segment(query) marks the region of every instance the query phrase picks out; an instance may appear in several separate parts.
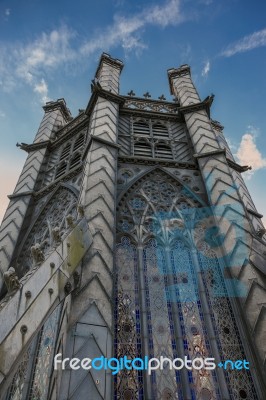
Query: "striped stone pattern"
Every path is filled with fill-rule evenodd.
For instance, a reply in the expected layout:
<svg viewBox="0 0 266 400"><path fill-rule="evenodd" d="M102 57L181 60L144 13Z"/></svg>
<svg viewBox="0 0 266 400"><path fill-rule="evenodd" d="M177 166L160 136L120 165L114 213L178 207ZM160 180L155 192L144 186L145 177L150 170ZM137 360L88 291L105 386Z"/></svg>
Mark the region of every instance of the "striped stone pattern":
<svg viewBox="0 0 266 400"><path fill-rule="evenodd" d="M170 123L170 133L172 138L176 141L173 145L174 150L175 154L175 158L177 161L194 163L194 157L193 159L192 149L188 142L188 136L186 132L186 128L184 124L178 123Z"/></svg>
<svg viewBox="0 0 266 400"><path fill-rule="evenodd" d="M19 197L10 200L9 205L3 219L0 231L0 257L1 261L0 268L0 291L3 285L3 273L9 268L15 248L17 244L17 240L22 227L23 222L27 212L31 197L31 193L34 189L40 170L44 160L46 149L44 148L29 153L13 194ZM45 114L35 138L34 143L44 141L49 139L58 123L63 123L64 119L60 110L60 109L46 113Z"/></svg>
<svg viewBox="0 0 266 400"><path fill-rule="evenodd" d="M72 319L69 324L74 325L78 335L91 337L88 344L91 356L98 356L111 357L113 350L113 280L115 233L115 212L117 156L118 151L117 146L118 104L99 97L92 112L90 125L91 145L86 159L82 186L80 196L80 203L83 207L86 219L93 238L91 249L83 261L81 286L76 298L72 304ZM83 386L92 393L95 399L112 399L112 380L109 372L105 372L99 376L95 376L93 380L87 379L85 384L82 376L70 379L67 398L78 398L79 391ZM100 72L97 76L105 90L112 87L112 91L118 92L118 80L117 69L115 65L110 75L110 65L102 63ZM79 343L73 354L77 354L80 348ZM94 382L99 380L99 386ZM79 333L81 325L83 330Z"/></svg>
<svg viewBox="0 0 266 400"><path fill-rule="evenodd" d="M257 213L257 210L250 195L243 178L241 174L237 171L231 168L230 168L232 176L239 193L239 195L246 209L249 209ZM217 137L217 140L221 148L226 150L226 157L234 162L236 162L223 133L222 130L216 129L213 123L213 129ZM255 216L250 213L248 215L251 222L255 231L259 228L263 228L263 225L260 218ZM248 164L249 159L246 163Z"/></svg>
<svg viewBox="0 0 266 400"><path fill-rule="evenodd" d="M39 128L35 138L34 143L37 143L48 140L51 138L51 134L55 132L60 127L66 124L66 122L65 118L62 113L60 108L58 106L58 109L54 109L53 111L45 113L45 114Z"/></svg>
<svg viewBox="0 0 266 400"><path fill-rule="evenodd" d="M221 148L226 150L226 157L231 160L235 162L234 157L228 144L222 131L221 131L217 129L216 130L214 126L213 125L213 129L216 135L217 139L218 142Z"/></svg>
<svg viewBox="0 0 266 400"><path fill-rule="evenodd" d="M131 129L131 125L130 118L125 116L120 116L119 120L118 131L118 144L120 145L119 154L122 155L128 155L132 154L131 148L132 148L131 144L131 140L132 140L130 135Z"/></svg>
<svg viewBox="0 0 266 400"><path fill-rule="evenodd" d="M98 76L99 82L104 89L113 93L117 94L119 91L119 79L121 70L107 63L103 63L100 70L100 74Z"/></svg>
<svg viewBox="0 0 266 400"><path fill-rule="evenodd" d="M93 137L91 146L88 157L86 161L86 167L81 196L81 202L85 208L85 213L94 239L93 244L94 253L90 257L90 266L86 280L93 278L90 282L88 289L90 293L94 293L99 302L99 306L108 325L111 329L112 319L111 303L112 287L113 253L114 246L115 214L116 167L117 148L98 142L96 138L100 138L110 142L111 144L116 142L116 125L118 110L118 105L110 103L106 100L99 98L92 116L92 124L91 133ZM104 288L104 292L98 287L99 283L99 279Z"/></svg>
<svg viewBox="0 0 266 400"><path fill-rule="evenodd" d="M240 300L242 307L240 312L244 315L249 331L257 350L254 365L265 368L266 338L265 324L266 320L265 306L266 302L266 282L259 270L264 262L264 272L266 260L266 245L254 237L254 232L246 213L244 204L252 205L242 182L234 177L228 165L224 154L218 152L212 155L207 153L219 150L220 146L217 140L209 119L205 110L197 110L184 115L193 145L195 153L203 157L198 159L203 178L205 182L210 204L216 206L218 211L217 220L219 226L225 236L224 245L224 250L229 258L227 261L231 267L230 271L233 278L237 278L245 289ZM175 90L175 95L179 98L182 107L196 103L200 101L191 79L188 71L186 76L177 74L172 77L172 84ZM254 243L259 241L259 251L254 250ZM253 355L249 352L250 360L253 360ZM245 335L242 341L245 345ZM234 188L237 182L238 189Z"/></svg>
<svg viewBox="0 0 266 400"><path fill-rule="evenodd" d="M254 213L258 213L258 212L254 203L247 188L243 178L240 173L234 170L231 170L232 176L237 187L239 192L239 196L240 196L243 203L246 208L254 212ZM251 222L255 231L260 228L263 228L263 225L261 219L255 215L249 212L248 211L248 215Z"/></svg>

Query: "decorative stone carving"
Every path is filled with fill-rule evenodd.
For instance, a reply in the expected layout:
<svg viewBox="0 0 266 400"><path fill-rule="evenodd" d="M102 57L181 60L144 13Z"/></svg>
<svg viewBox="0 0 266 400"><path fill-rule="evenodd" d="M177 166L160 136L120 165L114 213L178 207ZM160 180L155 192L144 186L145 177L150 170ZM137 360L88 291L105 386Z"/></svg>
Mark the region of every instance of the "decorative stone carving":
<svg viewBox="0 0 266 400"><path fill-rule="evenodd" d="M82 205L78 205L77 211L78 209L78 214L79 218L83 218L84 216L84 207Z"/></svg>
<svg viewBox="0 0 266 400"><path fill-rule="evenodd" d="M262 238L266 232L266 229L262 228L258 228L256 232L258 237Z"/></svg>
<svg viewBox="0 0 266 400"><path fill-rule="evenodd" d="M74 228L74 226L75 226L73 217L70 213L68 216L67 214L66 220L67 222L67 226L70 228Z"/></svg>
<svg viewBox="0 0 266 400"><path fill-rule="evenodd" d="M31 247L31 253L35 263L38 264L42 263L44 260L45 259L44 256L43 252L39 243L36 243L35 245Z"/></svg>
<svg viewBox="0 0 266 400"><path fill-rule="evenodd" d="M80 280L80 275L78 271L75 271L73 275L74 282L76 286L79 284Z"/></svg>
<svg viewBox="0 0 266 400"><path fill-rule="evenodd" d="M67 296L70 292L71 292L72 288L71 282L69 280L65 285L64 290Z"/></svg>
<svg viewBox="0 0 266 400"><path fill-rule="evenodd" d="M55 243L59 243L61 241L61 237L60 228L57 226L52 229L52 234L53 240Z"/></svg>
<svg viewBox="0 0 266 400"><path fill-rule="evenodd" d="M20 286L18 277L14 268L12 267L10 267L4 274L4 280L7 287L8 293L10 293L18 290Z"/></svg>

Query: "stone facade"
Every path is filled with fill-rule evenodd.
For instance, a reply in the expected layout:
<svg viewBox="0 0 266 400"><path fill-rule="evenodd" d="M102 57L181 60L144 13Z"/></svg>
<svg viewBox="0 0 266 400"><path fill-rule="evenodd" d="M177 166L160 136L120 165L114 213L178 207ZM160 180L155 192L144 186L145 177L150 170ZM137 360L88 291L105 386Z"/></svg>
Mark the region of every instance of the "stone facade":
<svg viewBox="0 0 266 400"><path fill-rule="evenodd" d="M265 377L266 331L265 229L241 175L248 167L236 163L224 136L222 124L210 118L213 95L201 101L192 81L188 65L168 70L170 89L176 100L170 103L164 99L137 98L132 91L127 97L119 94L119 81L123 63L103 53L92 84L92 94L86 109L73 119L63 99L44 105L45 114L33 143L20 145L28 156L2 223L0 234L1 299L0 304L0 400L133 399L157 400L164 399L262 399L266 397ZM60 353L65 358L157 357L180 358L214 357L217 364L228 360L247 359L251 370L228 370L218 366L214 371L194 369L171 370L166 366L149 374L140 370L122 370L116 375L109 369L54 369L53 356Z"/></svg>

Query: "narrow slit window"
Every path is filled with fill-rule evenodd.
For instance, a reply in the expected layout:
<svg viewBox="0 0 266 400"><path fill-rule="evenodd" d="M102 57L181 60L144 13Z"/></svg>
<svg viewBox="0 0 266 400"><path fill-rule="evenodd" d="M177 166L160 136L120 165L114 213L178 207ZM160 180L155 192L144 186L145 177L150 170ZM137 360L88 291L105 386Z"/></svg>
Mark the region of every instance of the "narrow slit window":
<svg viewBox="0 0 266 400"><path fill-rule="evenodd" d="M81 153L79 152L77 153L75 153L72 159L71 158L70 169L71 169L75 167L80 163L81 159Z"/></svg>
<svg viewBox="0 0 266 400"><path fill-rule="evenodd" d="M66 162L62 162L59 166L57 170L55 178L57 178L63 175L64 174L65 174L67 168L67 164Z"/></svg>
<svg viewBox="0 0 266 400"><path fill-rule="evenodd" d="M62 160L68 157L70 153L71 145L69 142L64 148L62 151L60 158L60 160Z"/></svg>
<svg viewBox="0 0 266 400"><path fill-rule="evenodd" d="M82 147L84 143L85 135L84 134L80 135L76 140L73 148L73 151L75 151L81 147L81 145Z"/></svg>

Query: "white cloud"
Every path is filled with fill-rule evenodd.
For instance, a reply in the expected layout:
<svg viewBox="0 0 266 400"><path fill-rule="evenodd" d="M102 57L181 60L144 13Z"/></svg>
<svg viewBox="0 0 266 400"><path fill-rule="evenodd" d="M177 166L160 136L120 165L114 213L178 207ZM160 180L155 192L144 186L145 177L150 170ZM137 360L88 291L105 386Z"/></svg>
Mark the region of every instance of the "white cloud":
<svg viewBox="0 0 266 400"><path fill-rule="evenodd" d="M0 60L0 74L1 78L0 87L3 91L10 91L19 85L27 84L31 86L34 92L41 96L42 101L48 97L48 87L45 79L52 71L61 68L67 68L73 64L82 64L89 56L101 51L108 51L112 48L121 46L127 54L133 51L137 54L147 47L142 38L144 29L149 26L153 26L164 28L170 25L177 25L184 21L185 19L180 10L180 0L166 0L163 5L156 5L144 8L141 12L130 16L115 15L112 23L100 32L96 32L91 38L83 41L84 43L78 42L79 38L78 34L71 29L64 25L59 28L48 33L43 32L40 36L35 38L32 42L28 43L5 44L0 42L0 53L2 56Z"/></svg>
<svg viewBox="0 0 266 400"><path fill-rule="evenodd" d="M0 117L3 118L6 116L4 112L0 110Z"/></svg>
<svg viewBox="0 0 266 400"><path fill-rule="evenodd" d="M58 30L54 30L48 34L43 32L41 36L31 43L26 46L21 46L16 50L15 54L18 62L18 66L16 70L17 74L23 78L28 82L32 82L33 75L37 74L39 70L52 69L57 67L63 63L74 59L75 55L75 50L72 49L70 43L75 36L74 32L65 26L63 26Z"/></svg>
<svg viewBox="0 0 266 400"><path fill-rule="evenodd" d="M3 56L0 61L0 74L1 78L0 85L0 89L6 92L10 92L16 87L22 84L27 84L31 86L34 92L41 96L41 101L44 102L48 100L48 89L43 77L47 73L75 59L76 52L73 47L71 41L77 34L65 26L61 26L58 30L54 30L49 33L43 33L32 42L27 44L17 43L15 46L6 44L0 44L0 53ZM44 82L46 86L45 90Z"/></svg>
<svg viewBox="0 0 266 400"><path fill-rule="evenodd" d="M170 25L177 25L183 21L183 17L180 11L180 0L171 0L163 6L155 6L151 7L144 11L144 13L139 17L144 17L144 21L155 25L159 25L163 27Z"/></svg>
<svg viewBox="0 0 266 400"><path fill-rule="evenodd" d="M10 16L11 10L10 9L6 9L5 12L5 16L9 17Z"/></svg>
<svg viewBox="0 0 266 400"><path fill-rule="evenodd" d="M113 24L106 28L106 30L86 42L80 49L81 54L88 55L100 50L108 50L112 47L115 47L121 45L126 52L134 50L134 51L138 52L147 47L141 39L140 35L142 31L146 26L151 25L158 26L164 28L170 25L177 25L184 21L185 18L180 11L180 0L169 0L162 6L158 6L158 5L146 8L141 12L131 17L115 16Z"/></svg>
<svg viewBox="0 0 266 400"><path fill-rule="evenodd" d="M203 77L207 77L210 70L210 61L206 61L202 71L201 74Z"/></svg>
<svg viewBox="0 0 266 400"><path fill-rule="evenodd" d="M42 78L40 82L36 83L34 86L34 91L39 94L41 95L41 100L44 104L45 103L50 100L48 96L48 88L47 84L43 78Z"/></svg>
<svg viewBox="0 0 266 400"><path fill-rule="evenodd" d="M255 171L266 167L266 158L264 158L260 151L257 147L256 142L256 135L253 133L247 133L242 136L242 139L240 145L236 154L237 159L241 165L248 165L252 167L251 171L247 172L247 177L251 177L254 172Z"/></svg>
<svg viewBox="0 0 266 400"><path fill-rule="evenodd" d="M259 47L266 46L266 27L265 29L255 32L252 34L244 37L238 41L229 45L221 54L221 55L226 57L230 57L238 53L240 53L248 51Z"/></svg>

